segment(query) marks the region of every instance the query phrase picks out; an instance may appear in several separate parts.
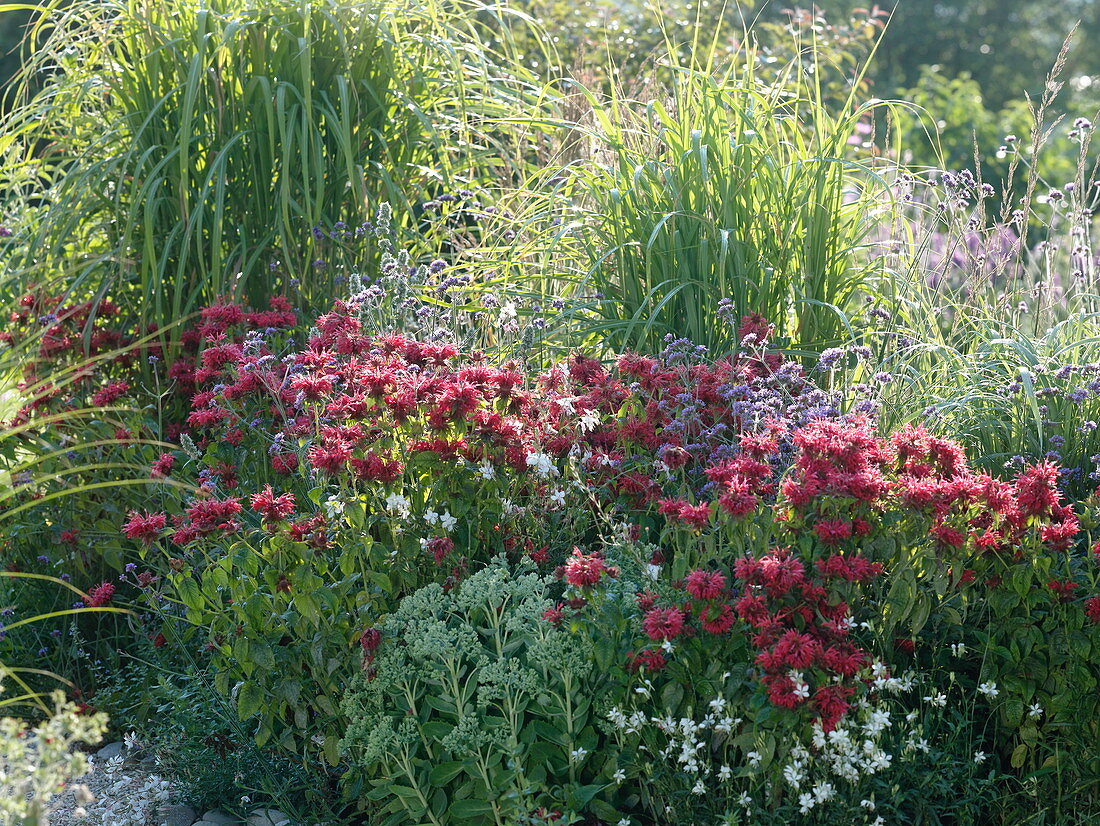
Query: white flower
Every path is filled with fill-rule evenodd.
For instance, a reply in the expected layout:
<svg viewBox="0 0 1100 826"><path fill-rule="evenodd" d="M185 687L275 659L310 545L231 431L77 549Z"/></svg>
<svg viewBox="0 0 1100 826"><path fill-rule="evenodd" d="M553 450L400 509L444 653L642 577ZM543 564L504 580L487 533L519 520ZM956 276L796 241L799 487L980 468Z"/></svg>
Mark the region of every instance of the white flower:
<svg viewBox="0 0 1100 826"><path fill-rule="evenodd" d="M660 565L651 564L647 564L646 569L646 573L652 580L656 581L658 580L662 569Z"/></svg>
<svg viewBox="0 0 1100 826"><path fill-rule="evenodd" d="M717 775L720 780L729 780L732 776L732 770L730 766L726 765L722 765L718 771Z"/></svg>
<svg viewBox="0 0 1100 826"><path fill-rule="evenodd" d="M701 779L696 782L691 791L692 794L701 795L706 793L706 787Z"/></svg>
<svg viewBox="0 0 1100 826"><path fill-rule="evenodd" d="M499 323L506 323L506 322L517 318L517 311L515 303L512 301L508 301L500 308L499 319Z"/></svg>
<svg viewBox="0 0 1100 826"><path fill-rule="evenodd" d="M578 747L570 752L570 757L572 761L577 762L583 761L589 752L584 747Z"/></svg>
<svg viewBox="0 0 1100 826"><path fill-rule="evenodd" d="M388 510L402 516L406 517L410 514L411 508L411 504L408 499L396 493L391 493L386 497L385 502Z"/></svg>
<svg viewBox="0 0 1100 826"><path fill-rule="evenodd" d="M527 455L526 460L527 466L531 468L540 476L544 478L558 475L557 469L554 467L552 458L544 453L533 452Z"/></svg>
<svg viewBox="0 0 1100 826"><path fill-rule="evenodd" d="M451 531L457 524L457 519L448 512L450 511L446 511L441 515L439 517L439 522L442 528L447 531Z"/></svg>
<svg viewBox="0 0 1100 826"><path fill-rule="evenodd" d="M936 693L936 694L924 697L924 700L937 707L945 707L947 703L947 695L941 692Z"/></svg>
<svg viewBox="0 0 1100 826"><path fill-rule="evenodd" d="M999 692L996 683L992 681L988 681L978 686L978 692L992 699L998 696Z"/></svg>
<svg viewBox="0 0 1100 826"><path fill-rule="evenodd" d="M800 813L805 814L809 812L813 809L817 802L811 793L802 793L799 797L798 801L800 805Z"/></svg>
<svg viewBox="0 0 1100 826"><path fill-rule="evenodd" d="M835 794L835 788L828 782L822 781L814 785L812 791L817 802L823 803L831 799Z"/></svg>
<svg viewBox="0 0 1100 826"><path fill-rule="evenodd" d="M493 480L496 476L496 470L490 462L486 461L478 467L478 473L486 480Z"/></svg>
<svg viewBox="0 0 1100 826"><path fill-rule="evenodd" d="M860 806L872 812L876 807L874 801L870 799L864 799L860 801Z"/></svg>
<svg viewBox="0 0 1100 826"><path fill-rule="evenodd" d="M624 782L626 778L626 774L623 769L619 769L614 772L613 777L616 783L620 784Z"/></svg>
<svg viewBox="0 0 1100 826"><path fill-rule="evenodd" d="M1042 716L1044 711L1040 704L1037 702L1029 706L1028 716L1033 719L1037 719Z"/></svg>
<svg viewBox="0 0 1100 826"><path fill-rule="evenodd" d="M595 429L600 423L600 416L598 412L594 410L590 410L583 413L579 420L579 427L582 433L586 433Z"/></svg>
<svg viewBox="0 0 1100 826"><path fill-rule="evenodd" d="M981 751L976 751L973 756L973 759L976 764L981 764L986 760L988 756L985 752Z"/></svg>
<svg viewBox="0 0 1100 826"><path fill-rule="evenodd" d="M783 775L788 784L797 790L804 778L804 774L797 763L787 764L783 771Z"/></svg>
<svg viewBox="0 0 1100 826"><path fill-rule="evenodd" d="M332 494L326 500L323 506L326 514L330 519L334 519L338 516L343 514L346 504L336 494Z"/></svg>
<svg viewBox="0 0 1100 826"><path fill-rule="evenodd" d="M556 506L564 506L566 497L564 489L555 489L549 497L552 504Z"/></svg>
<svg viewBox="0 0 1100 826"><path fill-rule="evenodd" d="M750 767L754 768L760 765L763 756L758 752L754 751L751 751L746 754L746 758L748 759Z"/></svg>
<svg viewBox="0 0 1100 826"><path fill-rule="evenodd" d="M752 805L752 799L747 792L742 792L738 799L739 806L747 807Z"/></svg>
<svg viewBox="0 0 1100 826"><path fill-rule="evenodd" d="M885 826L885 821L882 816L878 816L874 822L869 826Z"/></svg>
<svg viewBox="0 0 1100 826"><path fill-rule="evenodd" d="M674 646L670 640L666 639L660 646L665 652L671 654L674 650Z"/></svg>
<svg viewBox="0 0 1100 826"><path fill-rule="evenodd" d="M631 820L624 817L618 821L617 826L631 826Z"/></svg>
<svg viewBox="0 0 1100 826"><path fill-rule="evenodd" d="M965 645L962 643L951 644L952 655L956 657L962 657L965 652Z"/></svg>
<svg viewBox="0 0 1100 826"><path fill-rule="evenodd" d="M424 519L427 523L431 525L435 525L439 523L440 517L438 513L433 510L429 509L424 514Z"/></svg>

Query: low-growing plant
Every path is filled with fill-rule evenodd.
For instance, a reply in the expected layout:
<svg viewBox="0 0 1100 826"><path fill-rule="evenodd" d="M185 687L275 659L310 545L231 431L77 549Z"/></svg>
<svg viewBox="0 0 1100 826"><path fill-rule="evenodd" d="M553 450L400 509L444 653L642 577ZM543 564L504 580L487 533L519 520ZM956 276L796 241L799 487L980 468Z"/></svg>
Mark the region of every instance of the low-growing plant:
<svg viewBox="0 0 1100 826"><path fill-rule="evenodd" d="M532 570L514 571L500 558L448 591L432 584L405 599L394 613L363 636L363 668L343 706L350 723L342 746L349 752L364 801L377 801L372 808L379 823L429 822L433 824L490 823L505 826L541 812L555 812L561 823L574 822L581 811L594 810L606 818L617 814L607 803L597 807L595 800L609 785L602 779L610 756L602 748L593 703L602 679L585 640L547 621L552 583Z"/></svg>
<svg viewBox="0 0 1100 826"><path fill-rule="evenodd" d="M87 773L90 767L86 754L78 749L82 745L94 745L101 741L107 727L106 715L100 714L81 714L75 704L66 701L63 692L56 692L53 697L54 711L47 719L35 726L21 719L7 717L0 719L0 761L3 767L3 778L0 784L0 822L7 826L49 826L49 803L70 781ZM91 797L86 786L76 789L77 804L90 802Z"/></svg>

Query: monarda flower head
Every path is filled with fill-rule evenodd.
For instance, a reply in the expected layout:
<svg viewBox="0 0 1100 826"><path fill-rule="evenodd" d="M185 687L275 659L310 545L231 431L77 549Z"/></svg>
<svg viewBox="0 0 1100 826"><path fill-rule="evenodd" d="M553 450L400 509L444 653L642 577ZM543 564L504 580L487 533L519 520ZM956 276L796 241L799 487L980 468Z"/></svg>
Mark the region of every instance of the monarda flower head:
<svg viewBox="0 0 1100 826"><path fill-rule="evenodd" d="M146 544L151 544L159 535L162 530L166 527L167 519L164 513L150 513L140 514L136 511L131 511L128 520L123 526L123 532L129 539L136 539Z"/></svg>
<svg viewBox="0 0 1100 826"><path fill-rule="evenodd" d="M111 600L114 594L115 586L111 583L106 581L90 591L89 596L88 606L93 608L107 605Z"/></svg>
<svg viewBox="0 0 1100 826"><path fill-rule="evenodd" d="M265 485L262 491L252 496L251 501L251 506L253 510L261 514L266 522L277 522L287 519L295 512L295 501L293 493L284 493L276 496L271 485Z"/></svg>
<svg viewBox="0 0 1100 826"><path fill-rule="evenodd" d="M574 548L572 557L564 564L564 578L571 585L578 588L589 587L597 584L602 576L608 569L600 553L585 554L578 548Z"/></svg>
<svg viewBox="0 0 1100 826"><path fill-rule="evenodd" d="M668 640L676 637L684 630L684 615L678 608L652 608L645 615L642 622L643 630L650 639L657 641Z"/></svg>
<svg viewBox="0 0 1100 826"><path fill-rule="evenodd" d="M1061 494L1057 487L1060 471L1058 465L1051 461L1042 461L1027 467L1017 478L1015 484L1017 502L1021 515L1025 517L1047 514L1060 503Z"/></svg>
<svg viewBox="0 0 1100 826"><path fill-rule="evenodd" d="M707 601L717 598L724 592L726 585L726 580L721 572L714 571L710 572L698 569L688 573L684 580L685 590L693 597L698 600Z"/></svg>

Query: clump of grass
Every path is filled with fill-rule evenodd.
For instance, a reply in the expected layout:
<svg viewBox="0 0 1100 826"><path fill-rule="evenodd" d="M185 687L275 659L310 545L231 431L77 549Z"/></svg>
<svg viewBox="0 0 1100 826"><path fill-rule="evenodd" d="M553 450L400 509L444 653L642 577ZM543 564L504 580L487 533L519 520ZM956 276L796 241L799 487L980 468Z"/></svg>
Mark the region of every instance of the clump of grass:
<svg viewBox="0 0 1100 826"><path fill-rule="evenodd" d="M45 6L33 33L22 81L50 77L40 92L27 95L3 123L4 187L38 208L25 256L13 262L27 281L58 277L84 295L106 294L160 325L179 319L216 294L235 294L258 306L271 294L273 281L297 280L306 303L327 301L333 290L316 255L310 228L363 219L381 197L401 203L508 165L506 142L478 132L491 115L517 107L523 94L522 69L499 70L480 37L483 26L473 12L499 17L509 13L480 2L230 0L144 2L140 0L54 0Z"/></svg>
<svg viewBox="0 0 1100 826"><path fill-rule="evenodd" d="M559 205L568 204L567 229L549 233L562 251L555 265L567 274L547 292L570 295L583 315L585 332L612 350L660 350L666 335L685 337L716 352L727 352L737 345L720 309L736 317L754 311L777 324L777 337L815 351L845 340L878 265L862 252L875 215L891 203L873 160L856 158L850 140L878 104L861 104L853 91L839 108L828 105L821 88L804 69L807 54L800 49L786 70L756 71L765 59L747 44L737 60L716 64L713 50L696 43L693 61L680 61L669 42L669 58L654 67L654 81L629 96L620 90L605 96L582 86L583 118L573 125L566 149L574 160L551 172Z"/></svg>

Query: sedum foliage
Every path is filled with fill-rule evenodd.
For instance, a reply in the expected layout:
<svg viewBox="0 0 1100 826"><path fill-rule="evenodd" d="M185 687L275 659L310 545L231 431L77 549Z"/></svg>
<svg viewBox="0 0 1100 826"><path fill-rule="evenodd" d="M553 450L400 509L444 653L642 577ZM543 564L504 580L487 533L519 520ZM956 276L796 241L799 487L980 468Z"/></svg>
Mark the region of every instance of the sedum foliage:
<svg viewBox="0 0 1100 826"><path fill-rule="evenodd" d="M545 808L577 812L604 788L594 780L604 756L596 753L597 733L592 705L596 669L588 643L545 620L543 614L553 606L548 594L549 581L530 570L511 573L504 559L500 558L449 592L434 583L409 596L381 626L382 642L376 661L368 661L343 704L350 723L343 746L366 787L365 798L382 803L380 824L419 822L438 824L479 823L512 824Z"/></svg>

